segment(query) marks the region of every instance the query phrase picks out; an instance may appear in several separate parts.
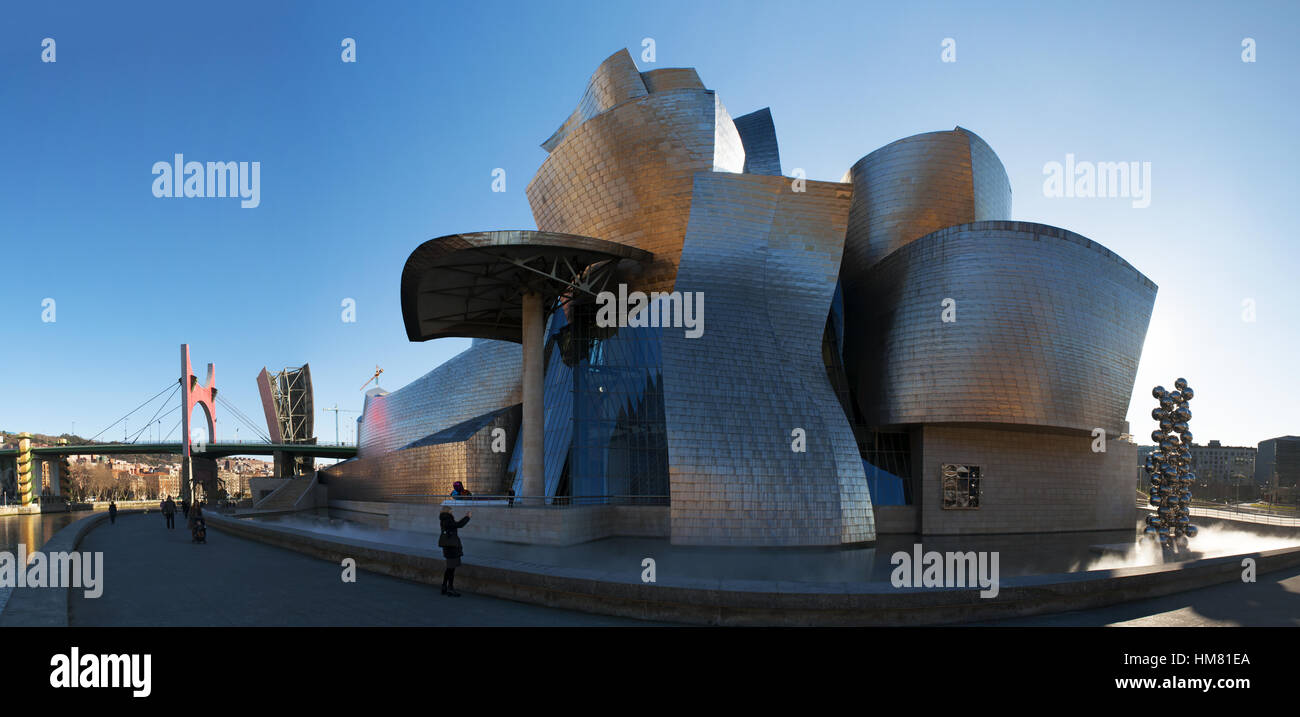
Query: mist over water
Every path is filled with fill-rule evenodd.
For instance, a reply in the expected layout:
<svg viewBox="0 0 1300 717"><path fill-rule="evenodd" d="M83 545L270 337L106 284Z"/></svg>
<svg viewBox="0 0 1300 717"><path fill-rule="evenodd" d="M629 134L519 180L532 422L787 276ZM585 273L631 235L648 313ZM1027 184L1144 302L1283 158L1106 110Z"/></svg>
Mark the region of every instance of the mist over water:
<svg viewBox="0 0 1300 717"><path fill-rule="evenodd" d="M1280 536L1259 534L1243 528L1223 525L1199 526L1198 536L1189 540L1189 550L1196 554L1188 558L1211 558L1300 546L1300 534L1291 536ZM1154 540L1138 539L1127 553L1122 556L1114 553L1109 553L1088 561L1082 561L1071 566L1070 572L1114 569L1155 565L1163 562L1161 549Z"/></svg>

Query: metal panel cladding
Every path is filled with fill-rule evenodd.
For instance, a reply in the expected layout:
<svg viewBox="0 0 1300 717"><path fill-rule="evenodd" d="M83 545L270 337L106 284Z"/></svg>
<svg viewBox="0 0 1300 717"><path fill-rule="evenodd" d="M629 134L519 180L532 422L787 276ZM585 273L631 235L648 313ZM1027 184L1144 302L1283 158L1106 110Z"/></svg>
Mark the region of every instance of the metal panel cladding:
<svg viewBox="0 0 1300 717"><path fill-rule="evenodd" d="M994 152L980 137L960 127L950 131L924 133L901 139L868 154L853 165L849 173L854 189L844 260L844 277L851 281L904 244L943 228L976 221L1010 219L1011 191L1006 171Z"/></svg>
<svg viewBox="0 0 1300 717"><path fill-rule="evenodd" d="M671 291L686 228L695 173L705 171L742 172L746 156L739 132L714 92L697 85L694 74L651 72L633 77L625 50L605 62L594 77L578 108L561 129L543 145L550 153L525 190L539 231L587 235L653 252L654 260L634 282L636 289ZM616 89L596 91L591 88L608 85ZM658 91L644 92L647 84Z"/></svg>
<svg viewBox="0 0 1300 717"><path fill-rule="evenodd" d="M378 456L397 450L406 445L461 422L520 402L522 390L520 382L521 352L519 344L493 340L481 340L473 343L470 348L448 360L420 378L395 391L385 394L368 394L359 426L358 450L361 458Z"/></svg>
<svg viewBox="0 0 1300 717"><path fill-rule="evenodd" d="M704 297L704 334L689 339L681 329L663 328L664 399L667 417L672 534L674 543L728 545L834 545L875 540L874 519L864 469L848 422L829 381L820 348L838 273L850 194L849 185L809 181L804 192L792 191L789 178L701 172L695 176L690 219L675 290L702 293ZM793 451L795 429L806 435L806 452Z"/></svg>
<svg viewBox="0 0 1300 717"><path fill-rule="evenodd" d="M863 360L856 378L856 394L865 422L871 425L922 424L947 422L1020 424L1086 430L1104 428L1111 436L1125 432L1125 419L1157 286L1118 256L1093 241L1067 230L1035 223L987 221L946 228L913 241L872 267L862 282L864 300L858 306Z"/></svg>

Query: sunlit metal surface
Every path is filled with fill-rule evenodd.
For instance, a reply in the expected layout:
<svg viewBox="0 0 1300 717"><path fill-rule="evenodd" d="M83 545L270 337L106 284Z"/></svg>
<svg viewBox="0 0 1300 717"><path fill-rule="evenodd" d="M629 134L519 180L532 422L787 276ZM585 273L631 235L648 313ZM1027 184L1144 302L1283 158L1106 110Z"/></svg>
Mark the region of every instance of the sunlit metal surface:
<svg viewBox="0 0 1300 717"><path fill-rule="evenodd" d="M544 146L551 152L525 190L539 230L595 237L652 252L655 260L630 282L634 289L671 291L686 229L695 173L715 171L742 172L746 155L737 129L715 93L693 83L674 82L659 90L660 82L650 82L656 91L638 94L630 72L620 58L625 52L608 59L591 82L579 109ZM615 87L610 90L595 90L591 87ZM615 98L628 98L607 107Z"/></svg>
<svg viewBox="0 0 1300 717"><path fill-rule="evenodd" d="M1073 232L1039 223L976 222L944 229L907 244L876 265L864 276L864 300L857 308L863 331L848 338L850 353L867 359L848 366L864 421L870 425L953 422L1029 424L1091 431L1101 427L1114 437L1126 432L1125 419L1157 286L1110 250ZM943 322L944 299L954 301L955 321Z"/></svg>
<svg viewBox="0 0 1300 717"><path fill-rule="evenodd" d="M706 295L706 331L699 338L687 338L681 329L663 329L664 385L671 476L672 540L677 543L760 545L827 545L875 540L874 519L863 466L848 422L831 387L821 353L822 337L838 274L851 187L839 183L808 182L804 192L792 192L788 178L706 173L696 175L690 221L675 288ZM795 452L792 432L799 429L806 439L806 452Z"/></svg>
<svg viewBox="0 0 1300 717"><path fill-rule="evenodd" d="M466 420L521 402L520 367L520 345L515 343L484 340L477 341L468 349L445 362L422 377L391 393L376 389L368 392L358 427L360 459L380 456Z"/></svg>

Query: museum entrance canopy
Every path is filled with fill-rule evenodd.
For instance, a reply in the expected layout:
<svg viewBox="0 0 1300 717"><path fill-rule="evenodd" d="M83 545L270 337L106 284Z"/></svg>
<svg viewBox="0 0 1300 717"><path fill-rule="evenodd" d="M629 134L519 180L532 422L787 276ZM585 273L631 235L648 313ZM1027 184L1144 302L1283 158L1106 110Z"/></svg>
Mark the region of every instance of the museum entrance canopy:
<svg viewBox="0 0 1300 717"><path fill-rule="evenodd" d="M594 295L605 289L621 264L647 264L652 257L649 252L613 242L578 235L522 230L455 234L428 240L411 253L403 270L401 283L402 311L409 341L422 341L446 337L463 337L521 341L524 294L540 295L546 303L560 296Z"/></svg>

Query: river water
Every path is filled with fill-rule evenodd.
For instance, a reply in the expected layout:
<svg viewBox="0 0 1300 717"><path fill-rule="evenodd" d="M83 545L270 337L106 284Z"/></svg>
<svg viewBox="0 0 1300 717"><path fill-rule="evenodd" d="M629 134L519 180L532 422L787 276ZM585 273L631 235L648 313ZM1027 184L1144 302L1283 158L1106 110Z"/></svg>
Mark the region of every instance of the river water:
<svg viewBox="0 0 1300 717"><path fill-rule="evenodd" d="M23 515L12 515L0 516L0 553L16 554L19 543L25 545L28 553L39 549L63 527L89 514L85 512L66 512ZM4 609L13 588L0 585L0 612Z"/></svg>

